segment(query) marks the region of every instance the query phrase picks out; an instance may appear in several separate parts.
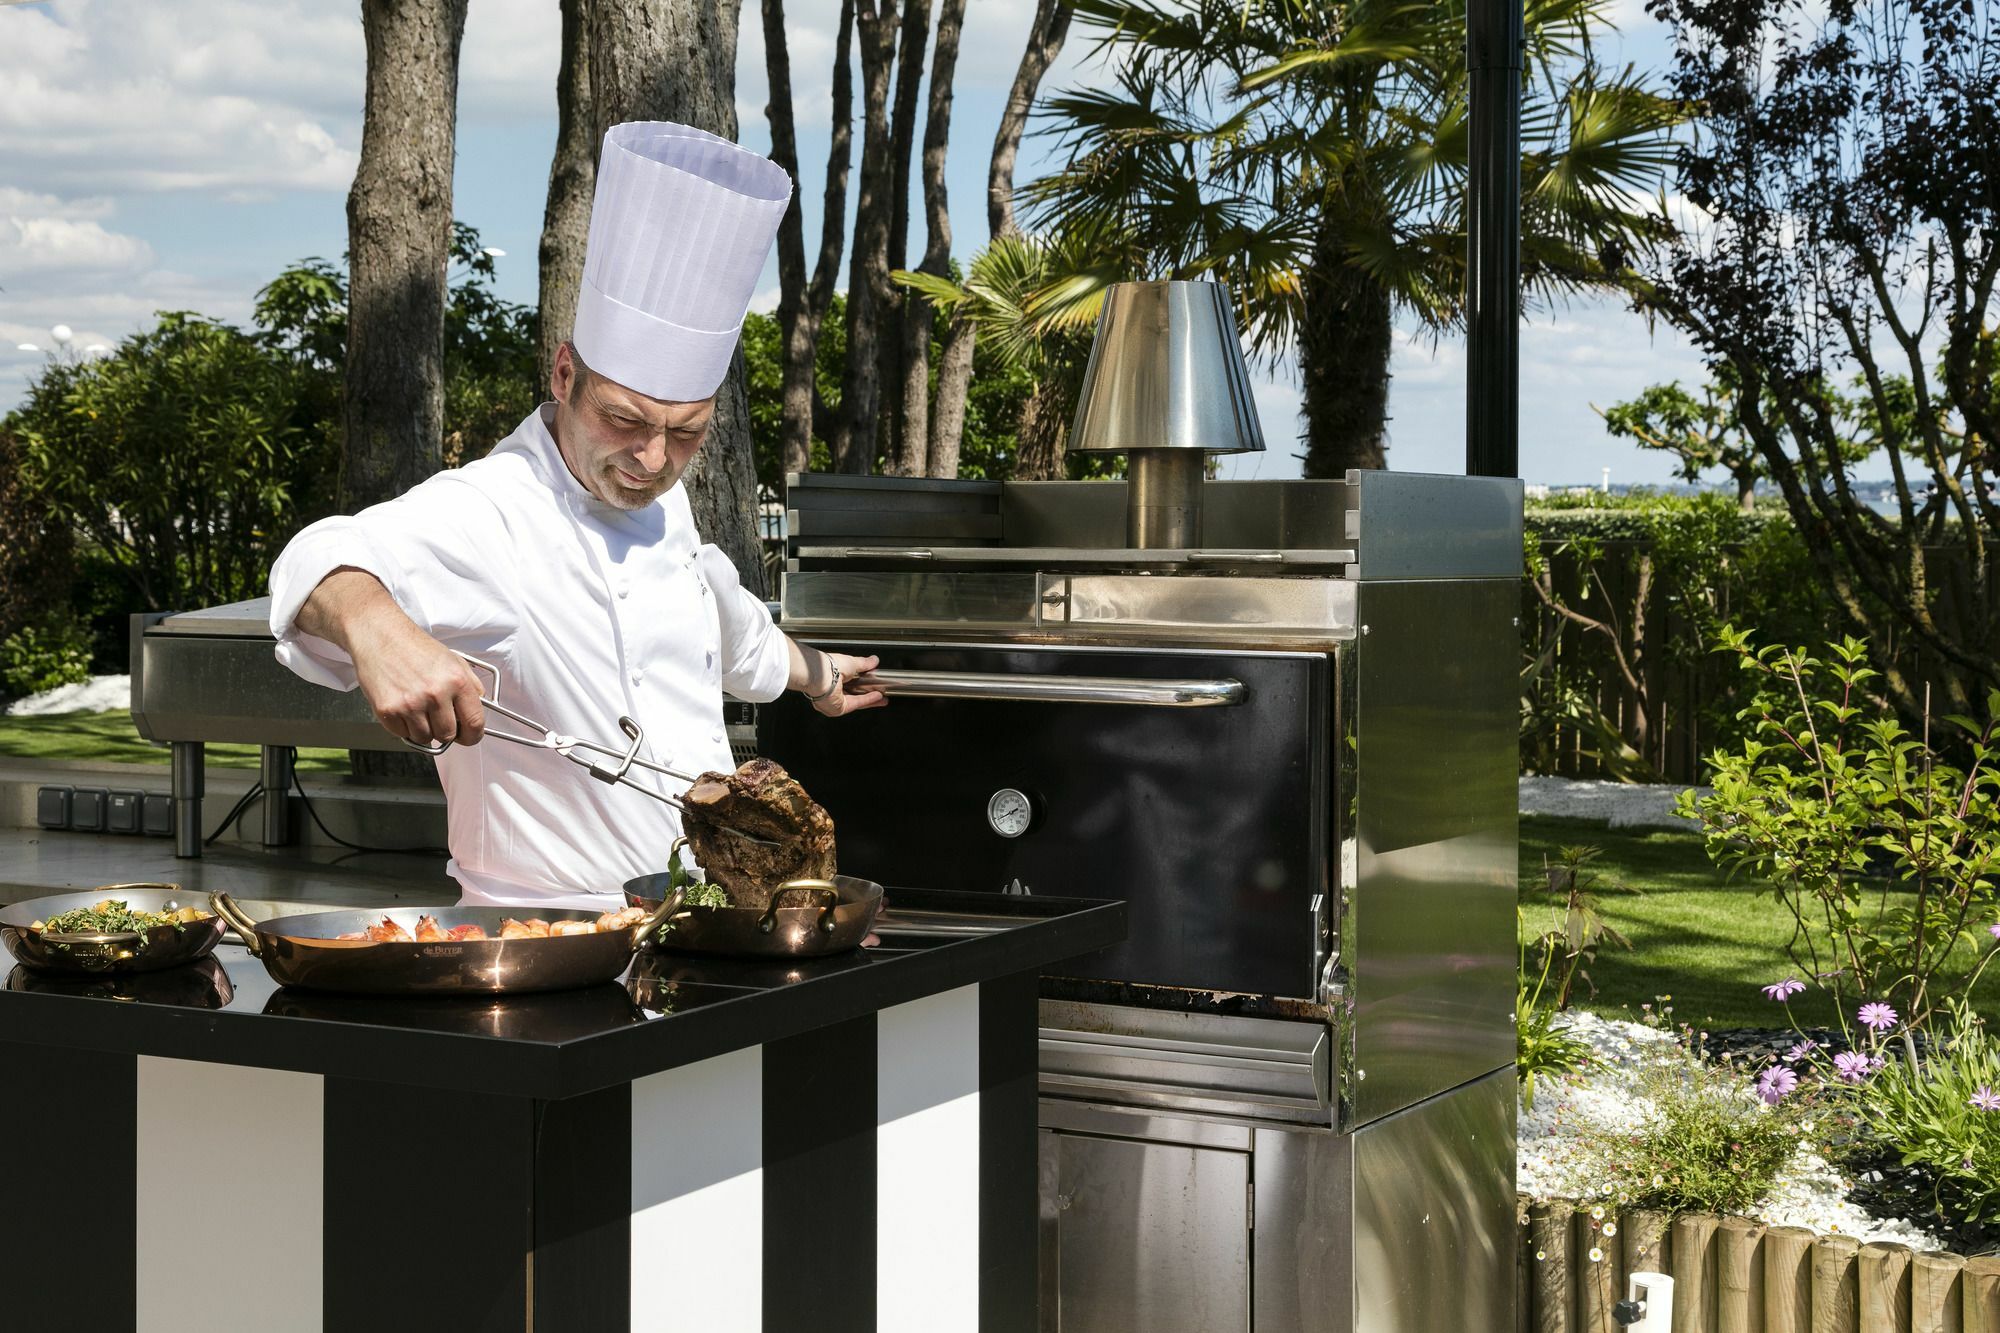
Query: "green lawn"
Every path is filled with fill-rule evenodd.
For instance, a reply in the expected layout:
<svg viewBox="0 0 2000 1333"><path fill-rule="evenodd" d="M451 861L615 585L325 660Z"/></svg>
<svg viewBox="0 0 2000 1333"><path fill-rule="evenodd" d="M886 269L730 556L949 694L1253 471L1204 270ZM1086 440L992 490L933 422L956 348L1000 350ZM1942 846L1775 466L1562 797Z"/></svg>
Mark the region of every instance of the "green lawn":
<svg viewBox="0 0 2000 1333"><path fill-rule="evenodd" d="M1610 828L1590 821L1525 816L1521 817L1520 870L1522 886L1545 885L1544 856L1553 861L1562 845L1599 846L1600 887L1619 884L1639 892L1601 891L1600 903L1607 921L1632 940L1631 952L1606 944L1590 971L1598 989L1594 997L1585 993L1579 1005L1610 1015L1637 1018L1640 1005L1671 994L1675 1018L1704 1026L1785 1026L1784 1007L1765 999L1759 987L1790 974L1811 981L1784 954L1792 929L1790 914L1770 894L1748 880L1728 881L1707 859L1698 836L1674 830ZM1523 894L1523 936L1539 933L1550 925L1552 896L1544 889ZM1832 1024L1832 1006L1816 988L1792 1000L1792 1012L1803 1025ZM1982 981L1987 1001L1978 1006L1991 1022L2000 1013L1993 987ZM1968 964L1975 946L1967 945Z"/></svg>
<svg viewBox="0 0 2000 1333"><path fill-rule="evenodd" d="M102 761L166 765L171 755L168 748L140 738L127 711L77 713L32 717L0 716L0 756L63 760ZM205 760L211 766L254 768L260 763L260 749L253 745L211 744L206 747ZM301 772L348 772L347 752L343 750L300 749L297 766Z"/></svg>

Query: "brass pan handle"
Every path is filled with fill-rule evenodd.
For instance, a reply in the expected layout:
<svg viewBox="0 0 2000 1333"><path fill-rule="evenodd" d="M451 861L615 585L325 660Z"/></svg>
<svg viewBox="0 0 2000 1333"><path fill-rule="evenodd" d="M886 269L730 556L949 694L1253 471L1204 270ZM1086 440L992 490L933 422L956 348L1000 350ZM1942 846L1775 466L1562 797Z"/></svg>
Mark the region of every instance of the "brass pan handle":
<svg viewBox="0 0 2000 1333"><path fill-rule="evenodd" d="M254 923L233 900L227 892L216 891L209 894L209 903L212 910L226 922L239 937L252 957L261 958L261 948Z"/></svg>
<svg viewBox="0 0 2000 1333"><path fill-rule="evenodd" d="M684 886L675 889L664 898L660 906L651 917L633 929L632 950L636 953L656 931L678 911L685 901L687 891Z"/></svg>
<svg viewBox="0 0 2000 1333"><path fill-rule="evenodd" d="M793 890L826 897L826 902L815 924L822 933L831 935L835 928L835 913L840 904L837 886L831 881L820 879L797 879L784 882L771 892L769 908L758 923L759 932L768 934L774 929L781 895Z"/></svg>

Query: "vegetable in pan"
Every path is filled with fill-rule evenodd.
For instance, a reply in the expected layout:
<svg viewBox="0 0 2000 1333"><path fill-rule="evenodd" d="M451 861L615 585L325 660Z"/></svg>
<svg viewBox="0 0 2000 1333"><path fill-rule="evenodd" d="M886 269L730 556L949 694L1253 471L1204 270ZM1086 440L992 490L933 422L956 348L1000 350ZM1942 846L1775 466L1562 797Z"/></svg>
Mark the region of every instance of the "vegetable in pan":
<svg viewBox="0 0 2000 1333"><path fill-rule="evenodd" d="M199 908L187 907L168 912L133 911L125 900L105 899L87 908L74 909L31 924L31 929L58 934L87 934L144 933L163 926L171 926L178 932L190 924L208 919L212 914Z"/></svg>
<svg viewBox="0 0 2000 1333"><path fill-rule="evenodd" d="M720 908L732 906L732 900L728 891L720 885L695 878L682 863L680 850L676 848L672 855L669 868L670 880L669 890L685 888L684 907L701 907Z"/></svg>

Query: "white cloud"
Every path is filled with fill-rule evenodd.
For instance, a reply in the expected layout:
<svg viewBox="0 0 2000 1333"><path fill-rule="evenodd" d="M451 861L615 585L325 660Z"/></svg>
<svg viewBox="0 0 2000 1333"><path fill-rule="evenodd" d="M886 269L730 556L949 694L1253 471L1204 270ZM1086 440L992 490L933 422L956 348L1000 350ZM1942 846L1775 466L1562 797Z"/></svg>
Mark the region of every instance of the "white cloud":
<svg viewBox="0 0 2000 1333"><path fill-rule="evenodd" d="M560 9L555 0L476 0L470 5L460 55L459 104L461 118L476 117L491 120L553 119L556 113L556 87L561 51Z"/></svg>
<svg viewBox="0 0 2000 1333"><path fill-rule="evenodd" d="M139 238L112 232L96 221L0 214L0 274L21 274L127 271L141 268L152 261L152 248Z"/></svg>
<svg viewBox="0 0 2000 1333"><path fill-rule="evenodd" d="M301 0L190 0L167 7L90 0L56 0L45 6L0 9L0 169L0 175L24 188L67 195L193 189L246 192L286 189L345 190L355 167L363 71L360 25L349 9Z"/></svg>

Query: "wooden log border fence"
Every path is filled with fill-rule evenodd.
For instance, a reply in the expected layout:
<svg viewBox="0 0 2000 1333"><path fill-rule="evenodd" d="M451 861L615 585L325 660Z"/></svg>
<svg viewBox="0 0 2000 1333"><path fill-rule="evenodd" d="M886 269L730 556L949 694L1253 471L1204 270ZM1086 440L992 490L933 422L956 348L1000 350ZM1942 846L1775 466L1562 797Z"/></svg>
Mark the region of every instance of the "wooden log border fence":
<svg viewBox="0 0 2000 1333"><path fill-rule="evenodd" d="M1637 1271L1663 1272L1675 1280L1672 1333L2000 1333L2000 1255L1970 1258L1887 1243L1862 1244L1852 1237L1767 1225L1742 1217L1694 1213L1675 1216L1644 1210L1624 1211L1558 1198L1537 1201L1520 1196L1516 1333L1621 1333L1611 1307L1624 1296L1626 1276Z"/></svg>

